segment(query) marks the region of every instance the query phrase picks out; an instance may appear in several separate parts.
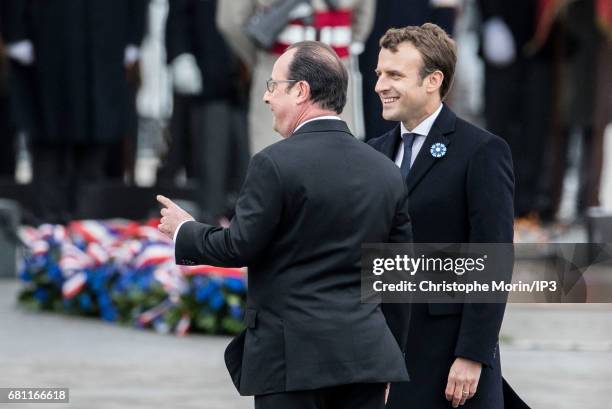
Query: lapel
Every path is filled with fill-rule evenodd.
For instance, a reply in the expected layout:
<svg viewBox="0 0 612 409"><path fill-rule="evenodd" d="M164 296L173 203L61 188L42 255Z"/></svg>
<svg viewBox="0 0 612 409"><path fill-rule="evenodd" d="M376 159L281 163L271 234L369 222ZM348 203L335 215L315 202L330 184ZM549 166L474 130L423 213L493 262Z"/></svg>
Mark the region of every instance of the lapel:
<svg viewBox="0 0 612 409"><path fill-rule="evenodd" d="M395 156L398 149L401 138L401 128L399 124L394 128L385 134L381 139L380 145L378 150L389 158L393 161L395 161Z"/></svg>
<svg viewBox="0 0 612 409"><path fill-rule="evenodd" d="M436 143L442 143L448 148L452 141L452 136L455 126L456 115L444 105L416 158L406 180L407 187L409 194L413 190L436 163L446 160L447 156L440 158L436 158L432 156L430 150L432 145Z"/></svg>

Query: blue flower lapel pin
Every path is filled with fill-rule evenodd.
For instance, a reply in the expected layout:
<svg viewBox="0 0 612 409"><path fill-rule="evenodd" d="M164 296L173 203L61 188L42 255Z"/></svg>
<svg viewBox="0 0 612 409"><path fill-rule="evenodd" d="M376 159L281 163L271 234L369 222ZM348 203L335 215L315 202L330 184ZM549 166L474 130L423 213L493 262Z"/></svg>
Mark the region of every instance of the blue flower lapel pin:
<svg viewBox="0 0 612 409"><path fill-rule="evenodd" d="M436 143L431 146L430 151L431 155L435 158L439 158L444 157L447 151L447 146L442 143Z"/></svg>

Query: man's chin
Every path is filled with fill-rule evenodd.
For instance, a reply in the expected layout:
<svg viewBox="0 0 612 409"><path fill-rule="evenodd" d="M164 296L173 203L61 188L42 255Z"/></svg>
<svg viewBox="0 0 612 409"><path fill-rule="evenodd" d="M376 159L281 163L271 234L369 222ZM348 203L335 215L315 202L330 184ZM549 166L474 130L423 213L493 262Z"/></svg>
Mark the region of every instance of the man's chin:
<svg viewBox="0 0 612 409"><path fill-rule="evenodd" d="M383 108L382 112L382 116L385 120L390 121L398 121L397 114L389 109L387 109Z"/></svg>

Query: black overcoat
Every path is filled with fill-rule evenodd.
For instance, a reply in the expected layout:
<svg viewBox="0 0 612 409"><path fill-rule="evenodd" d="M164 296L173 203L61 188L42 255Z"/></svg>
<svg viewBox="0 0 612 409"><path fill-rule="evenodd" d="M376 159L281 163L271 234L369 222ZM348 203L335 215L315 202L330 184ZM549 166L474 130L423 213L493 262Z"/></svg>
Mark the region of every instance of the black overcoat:
<svg viewBox="0 0 612 409"><path fill-rule="evenodd" d="M514 185L511 154L508 145L500 138L474 126L456 116L448 107L444 106L416 158L406 180L409 197L409 212L412 222L415 243L513 243L513 189ZM498 343L498 336L505 309L505 304L432 304L404 304L405 308L411 308L406 356L411 382L392 385L387 408L394 409L410 407L433 409L448 409L450 405L444 394L450 367L457 356L483 363L483 368L476 395L464 405L464 409L487 409L522 408L520 400L502 379ZM393 130L367 143L394 161L401 139L399 123ZM437 158L430 153L431 146L436 143L444 144L448 150L443 157Z"/></svg>

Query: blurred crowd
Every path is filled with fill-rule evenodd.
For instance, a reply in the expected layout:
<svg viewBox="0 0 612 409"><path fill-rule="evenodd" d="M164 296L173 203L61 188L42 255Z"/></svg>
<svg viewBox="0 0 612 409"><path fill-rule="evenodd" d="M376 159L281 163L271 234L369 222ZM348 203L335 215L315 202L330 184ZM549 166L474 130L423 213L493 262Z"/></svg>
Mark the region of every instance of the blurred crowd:
<svg viewBox="0 0 612 409"><path fill-rule="evenodd" d="M380 135L394 125L382 120L380 100L374 92L379 39L388 28L434 22L456 37L460 50L470 36L479 40L473 48L474 62L466 69L481 80L475 82L460 74L447 103L460 113L479 119L482 126L508 141L513 154L516 183L515 216L554 222L558 215L569 165L578 170L578 189L574 202L575 214L580 216L590 207L599 205L602 171L607 159L604 152L606 126L612 121L612 0L130 0L0 0L0 163L0 178L14 180L18 154L25 146L31 160L31 183L37 198L33 216L37 222L65 223L80 215L80 198L85 187L110 181L133 185L139 141L147 137L138 121L148 115L137 109L137 96L148 95L142 89L168 87L171 110L159 114L164 142L155 176L157 187L171 187L183 183L194 186L202 220L214 223L230 213L251 155L280 139L271 129L271 113L261 100L274 60L293 42L316 39L330 44L347 65L350 75L348 103L342 115L356 136L365 140ZM153 36L160 31L160 62L142 57L143 39ZM460 90L467 87L481 104L471 104ZM150 74L153 69L165 73L166 82Z"/></svg>

